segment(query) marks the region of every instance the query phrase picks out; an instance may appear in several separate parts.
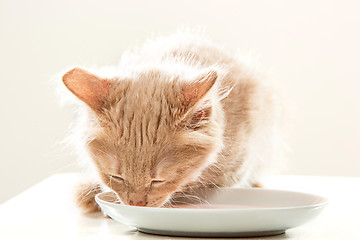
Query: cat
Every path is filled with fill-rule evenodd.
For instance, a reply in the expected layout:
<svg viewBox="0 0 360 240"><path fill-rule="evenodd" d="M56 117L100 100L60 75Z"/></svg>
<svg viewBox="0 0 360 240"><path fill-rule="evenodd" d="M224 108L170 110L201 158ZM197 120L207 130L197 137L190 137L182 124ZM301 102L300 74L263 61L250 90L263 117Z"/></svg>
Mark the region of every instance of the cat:
<svg viewBox="0 0 360 240"><path fill-rule="evenodd" d="M261 187L260 176L263 171L276 155L278 148L279 131L278 112L279 104L276 95L242 62L206 38L197 35L181 33L151 41L135 51L124 53L118 65L100 69L88 69L77 67L66 72L62 78L64 85L79 101L78 109L79 115L78 121L73 130L82 162L89 169L88 180L78 185L77 198L79 206L87 213L100 211L94 200L95 194L104 191L114 191L122 204L138 206L158 207L170 202L175 193L186 192L198 187L224 187L236 184L243 187Z"/></svg>

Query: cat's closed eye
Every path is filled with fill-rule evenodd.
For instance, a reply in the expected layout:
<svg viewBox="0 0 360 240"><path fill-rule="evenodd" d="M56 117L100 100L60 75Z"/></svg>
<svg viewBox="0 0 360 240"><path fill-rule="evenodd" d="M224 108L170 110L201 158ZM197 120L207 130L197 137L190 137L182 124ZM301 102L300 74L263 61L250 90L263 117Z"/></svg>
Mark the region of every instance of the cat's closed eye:
<svg viewBox="0 0 360 240"><path fill-rule="evenodd" d="M165 180L155 179L153 180L152 180L150 185L152 186L150 187L154 187L159 186L165 182Z"/></svg>
<svg viewBox="0 0 360 240"><path fill-rule="evenodd" d="M164 183L165 183L165 180L161 179L153 179L152 181L151 179L150 186L153 187L159 186ZM110 175L110 178L115 180L119 182L125 183L127 182L123 177L116 175Z"/></svg>
<svg viewBox="0 0 360 240"><path fill-rule="evenodd" d="M110 175L111 178L119 181L125 182L124 178L121 177L116 175Z"/></svg>

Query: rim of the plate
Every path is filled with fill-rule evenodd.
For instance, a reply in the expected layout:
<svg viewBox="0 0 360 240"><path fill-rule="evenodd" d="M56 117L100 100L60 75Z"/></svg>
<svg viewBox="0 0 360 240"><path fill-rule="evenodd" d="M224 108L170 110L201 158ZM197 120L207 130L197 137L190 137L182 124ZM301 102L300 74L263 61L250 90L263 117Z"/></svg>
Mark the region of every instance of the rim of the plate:
<svg viewBox="0 0 360 240"><path fill-rule="evenodd" d="M249 211L274 211L287 210L304 209L308 209L319 208L324 207L329 204L329 200L325 197L308 193L299 192L293 191L282 190L272 189L252 189L252 191L267 191L288 193L292 193L306 195L318 198L321 202L314 204L310 204L301 206L285 207L279 207L259 208L253 207L255 208L232 208L220 209L222 208L214 209L207 209L187 208L189 209L183 208L170 208L148 207L134 206L130 206L109 202L104 200L100 198L101 195L106 194L111 192L98 193L95 197L96 202L101 203L105 205L109 205L113 207L118 207L132 209L140 209L144 211L157 211L157 212L161 211L166 212L170 211L179 212L194 212L192 211L201 212L218 212ZM245 189L243 188L233 188L236 189ZM226 189L233 189L231 188L223 188Z"/></svg>

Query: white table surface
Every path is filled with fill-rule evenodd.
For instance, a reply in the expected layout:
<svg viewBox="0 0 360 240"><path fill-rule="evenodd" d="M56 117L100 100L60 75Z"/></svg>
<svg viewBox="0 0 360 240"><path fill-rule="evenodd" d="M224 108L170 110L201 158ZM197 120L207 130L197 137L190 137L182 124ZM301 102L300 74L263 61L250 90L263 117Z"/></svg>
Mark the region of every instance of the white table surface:
<svg viewBox="0 0 360 240"><path fill-rule="evenodd" d="M81 215L72 201L72 188L80 175L72 174L60 174L49 177L33 187L6 202L0 206L0 239L109 239L133 240L176 239L196 239L194 238L186 238L151 235L138 232L134 229L114 221L101 215L85 216ZM360 240L360 178L324 177L294 176L274 176L267 179L265 185L269 188L299 191L325 196L329 199L330 203L316 219L302 226L289 230L284 234L276 236L250 239L286 239L327 240L331 239Z"/></svg>

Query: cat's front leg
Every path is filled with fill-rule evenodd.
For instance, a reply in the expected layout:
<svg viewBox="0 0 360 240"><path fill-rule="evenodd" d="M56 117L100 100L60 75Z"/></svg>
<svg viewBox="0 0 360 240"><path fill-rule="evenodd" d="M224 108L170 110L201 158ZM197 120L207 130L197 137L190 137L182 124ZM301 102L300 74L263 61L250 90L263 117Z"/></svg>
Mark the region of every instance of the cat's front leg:
<svg viewBox="0 0 360 240"><path fill-rule="evenodd" d="M95 195L102 192L100 184L91 182L81 182L76 186L75 193L75 200L77 205L84 214L89 214L94 213L101 212L101 210L97 203L95 201Z"/></svg>

